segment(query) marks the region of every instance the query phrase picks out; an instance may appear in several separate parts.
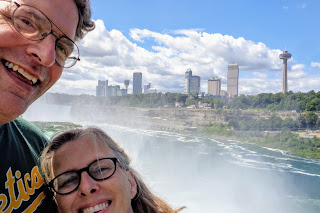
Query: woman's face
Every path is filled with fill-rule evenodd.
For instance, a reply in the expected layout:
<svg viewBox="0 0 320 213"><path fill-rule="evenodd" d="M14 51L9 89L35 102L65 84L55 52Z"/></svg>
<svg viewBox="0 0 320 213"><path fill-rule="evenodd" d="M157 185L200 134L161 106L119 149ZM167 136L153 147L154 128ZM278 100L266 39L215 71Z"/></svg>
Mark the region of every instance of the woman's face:
<svg viewBox="0 0 320 213"><path fill-rule="evenodd" d="M137 188L136 183L131 172L123 170L117 162L115 174L108 179L100 181L96 181L89 176L87 172L81 172L81 178L80 185L76 191L66 195L55 195L59 208L62 213L66 212L71 213L90 213L94 212L105 213L133 213L131 201L137 192ZM62 173L71 170L78 170L88 166L91 163L97 159L111 157L115 157L115 155L111 149L104 143L99 141L94 141L86 136L77 140L69 142L61 146L54 154L52 160L52 168L53 178Z"/></svg>

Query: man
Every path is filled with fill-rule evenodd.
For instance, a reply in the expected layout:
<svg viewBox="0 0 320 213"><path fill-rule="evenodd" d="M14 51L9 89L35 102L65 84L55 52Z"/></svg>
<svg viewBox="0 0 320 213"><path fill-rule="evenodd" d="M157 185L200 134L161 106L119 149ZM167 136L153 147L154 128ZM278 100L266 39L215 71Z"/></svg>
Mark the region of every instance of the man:
<svg viewBox="0 0 320 213"><path fill-rule="evenodd" d="M38 98L48 90L60 77L63 69L73 66L79 59L79 51L74 41L83 37L85 33L94 29L94 23L91 19L91 12L89 0L0 0L0 163L0 212L49 212L49 208L42 204L44 197L44 182L40 174L38 164L38 158L46 140L39 130L24 120L18 117Z"/></svg>

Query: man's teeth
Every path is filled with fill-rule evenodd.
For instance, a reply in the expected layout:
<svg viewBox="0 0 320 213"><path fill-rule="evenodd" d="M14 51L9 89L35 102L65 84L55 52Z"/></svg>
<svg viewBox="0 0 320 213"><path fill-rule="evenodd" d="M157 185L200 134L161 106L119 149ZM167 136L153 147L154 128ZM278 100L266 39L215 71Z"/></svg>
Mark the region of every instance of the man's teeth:
<svg viewBox="0 0 320 213"><path fill-rule="evenodd" d="M9 67L7 68L14 70L12 71L16 71L29 80L32 81L33 85L34 84L39 80L36 77L32 76L28 73L24 71L24 69L19 67L19 66L14 64L7 61L5 64L5 66Z"/></svg>
<svg viewBox="0 0 320 213"><path fill-rule="evenodd" d="M103 210L104 208L108 207L109 204L106 202L105 203L99 204L93 207L90 207L83 210L83 213L92 213Z"/></svg>

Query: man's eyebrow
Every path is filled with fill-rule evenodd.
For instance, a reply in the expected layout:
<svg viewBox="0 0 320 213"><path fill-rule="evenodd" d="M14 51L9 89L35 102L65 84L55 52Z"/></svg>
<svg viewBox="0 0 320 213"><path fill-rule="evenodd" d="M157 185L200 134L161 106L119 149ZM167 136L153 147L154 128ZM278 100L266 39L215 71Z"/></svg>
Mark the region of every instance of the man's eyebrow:
<svg viewBox="0 0 320 213"><path fill-rule="evenodd" d="M12 13L10 5L6 5L8 6L4 6L3 9L0 9L0 14L1 12L0 16L3 15L6 17L11 19Z"/></svg>
<svg viewBox="0 0 320 213"><path fill-rule="evenodd" d="M37 14L33 12L27 11L26 10L26 14L30 15L29 16L34 22L38 28L39 30L42 25L41 23L42 23L47 20L50 24L51 26L51 23L45 15L44 17L42 13L40 17L38 14Z"/></svg>
<svg viewBox="0 0 320 213"><path fill-rule="evenodd" d="M44 14L40 14L43 16L41 17L45 17L44 18L41 18L39 15L34 12L26 11L27 14L31 14L29 15L33 17L37 20L43 20L48 19L46 16L44 16ZM51 22L49 20L47 21Z"/></svg>

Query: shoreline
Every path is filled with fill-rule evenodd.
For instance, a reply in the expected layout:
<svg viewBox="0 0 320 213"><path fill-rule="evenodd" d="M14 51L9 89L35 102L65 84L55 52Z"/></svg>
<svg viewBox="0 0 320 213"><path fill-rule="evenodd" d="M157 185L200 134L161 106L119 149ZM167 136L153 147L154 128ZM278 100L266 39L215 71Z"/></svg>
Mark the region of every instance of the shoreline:
<svg viewBox="0 0 320 213"><path fill-rule="evenodd" d="M117 107L109 107L73 106L70 112L70 120L75 123L84 123L88 121L95 123L106 123L135 128L157 131L166 131L170 132L196 136L204 136L211 139L226 140L235 140L251 144L262 147L281 150L286 153L294 156L315 159L320 159L320 148L317 148L318 139L314 139L310 146L311 139L299 138L295 136L296 132L266 131L236 131L228 128L228 120L225 120L228 115L237 116L237 112L234 115L232 111L210 110L188 109L172 108L157 108ZM258 115L251 111L248 111L244 113L249 115L255 117ZM283 138L283 134L287 134L288 138Z"/></svg>
<svg viewBox="0 0 320 213"><path fill-rule="evenodd" d="M187 136L204 137L205 137L211 140L222 140L226 142L230 142L243 143L249 144L257 146L273 151L277 151L287 155L295 156L296 155L292 155L285 150L278 149L261 146L258 144L243 140L234 136L216 135L213 134L211 135L202 134L194 131L179 131L174 131L166 129L166 130L154 128L141 128L142 127L137 128L137 126L126 125L118 123L118 124L106 122L91 123L90 121L87 126L94 126L90 124L100 124L115 125L129 128L145 130L154 131L160 131L172 133L177 134L182 134ZM64 131L75 128L80 128L87 125L84 123L86 122L60 122L32 121L32 123L39 127L46 135L50 138L54 135L59 132Z"/></svg>

